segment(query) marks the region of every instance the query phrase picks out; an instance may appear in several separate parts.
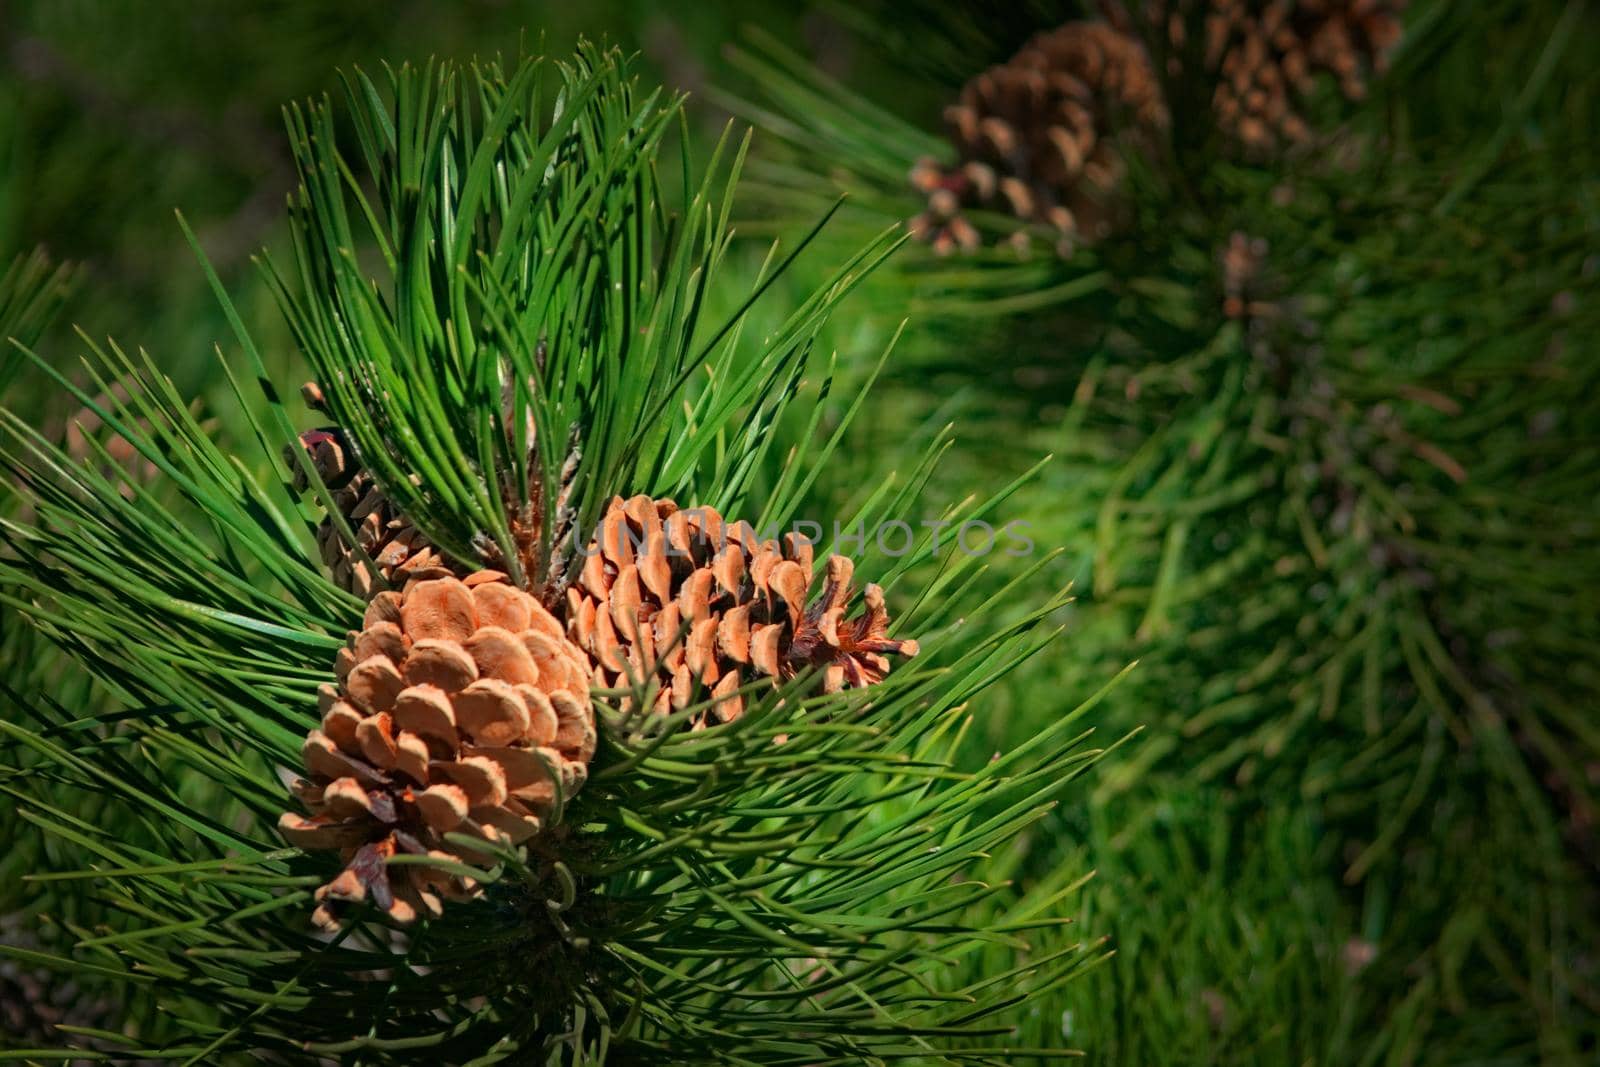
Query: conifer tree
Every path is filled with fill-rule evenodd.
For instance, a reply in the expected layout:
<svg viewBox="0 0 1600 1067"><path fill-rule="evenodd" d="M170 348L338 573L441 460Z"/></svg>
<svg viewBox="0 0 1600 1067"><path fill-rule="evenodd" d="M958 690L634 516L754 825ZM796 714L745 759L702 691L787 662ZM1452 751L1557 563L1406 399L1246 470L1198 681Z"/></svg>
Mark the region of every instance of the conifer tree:
<svg viewBox="0 0 1600 1067"><path fill-rule="evenodd" d="M101 917L52 949L0 945L18 963L79 975L156 1005L117 1029L62 1026L61 1042L135 1059L486 1063L960 1061L1002 1063L1033 1054L1013 1024L1040 997L1100 957L1062 914L1077 878L1016 893L998 859L1096 759L1080 707L983 760L965 749L988 686L1051 643L1062 596L1027 597L1043 562L1026 564L999 590L979 580L989 562L920 530L900 553L853 534L912 512L947 443L940 438L899 476L880 469L815 547L780 542L866 402L830 407L829 317L896 244L892 233L871 240L781 311L767 306L809 239L736 260L727 224L746 145L725 140L705 164L675 136L681 101L641 88L618 53L588 46L568 62L406 67L346 77L344 98L287 109L299 185L290 199L292 252L262 267L317 382L310 412L276 379L219 280L209 275L237 333L218 355L255 449L225 450L146 352L88 341L83 385L34 356L30 366L100 420L79 460L11 410L0 416L0 454L29 517L3 523L4 603L110 694L105 711L5 680L3 790L68 863L26 876L43 900L90 896ZM332 439L431 550L413 574L370 557L337 482ZM707 564L681 581L679 626L664 627L625 591L671 591L628 545L591 547L623 515ZM600 595L629 650L593 642L576 614ZM936 512L948 524L991 515L1015 486ZM113 434L155 469L152 485L107 462ZM744 520L755 541L724 543L711 515ZM361 583L327 565L325 522ZM712 656L698 625L719 604Z"/></svg>
<svg viewBox="0 0 1600 1067"><path fill-rule="evenodd" d="M1589 584L1597 561L1593 425L1595 288L1591 71L1572 44L1596 33L1585 4L1408 4L1399 41L1383 27L1363 38L1356 66L1335 63L1291 98L1306 129L1244 145L1221 67L1200 61L1208 15L1233 19L1390 17L1399 5L1214 4L1017 5L1002 11L861 3L840 14L924 81L942 81L948 131L856 93L757 31L739 60L753 78L748 111L795 148L756 163L770 222L846 191L864 227L900 218L929 240L900 259L895 277L938 332L906 338L914 360L892 387L914 395L963 393L968 423L1011 424L987 471L1021 441L1064 454L1015 506L1082 563L1077 651L1141 664L1104 709L1113 722L1153 727L1097 792L1122 831L1091 835L1094 866L1116 872L1115 965L1057 1000L1091 1048L1148 1062L1191 1062L1188 1045L1150 1041L1180 1020L1224 1062L1259 1062L1245 1019L1316 1017L1279 1048L1295 1062L1452 1062L1482 1056L1578 1063L1600 1030L1592 962L1596 883L1591 831L1597 739L1582 713L1598 696L1588 662L1600 640ZM1119 233L1070 245L1002 194L960 202L956 186L987 187L998 141L1018 178L1036 174L1063 114L1051 93L1027 94L1036 41L1084 18L1143 41L1171 120L1154 146L1146 123L1122 154ZM1179 805L1215 811L1207 833L1243 842L1244 868L1272 878L1253 856L1298 855L1277 894L1300 893L1304 871L1318 870L1320 920L1296 918L1149 843L1135 828L1172 826ZM1043 128L1019 133L1016 100L974 119L964 112L1009 63ZM1183 923L1220 930L1229 915L1252 950L1235 965L1185 946ZM1172 869L1193 887L1160 886L1159 909L1130 907L1129 886ZM1016 684L1018 707L1034 687L1071 684L1078 666L1055 660ZM930 215L970 222L966 251L927 224ZM1132 982L1159 972L1187 979L1139 999ZM1281 949L1248 928L1296 935ZM1316 837L1289 848L1293 826L1311 826ZM1245 903L1283 925L1253 926Z"/></svg>

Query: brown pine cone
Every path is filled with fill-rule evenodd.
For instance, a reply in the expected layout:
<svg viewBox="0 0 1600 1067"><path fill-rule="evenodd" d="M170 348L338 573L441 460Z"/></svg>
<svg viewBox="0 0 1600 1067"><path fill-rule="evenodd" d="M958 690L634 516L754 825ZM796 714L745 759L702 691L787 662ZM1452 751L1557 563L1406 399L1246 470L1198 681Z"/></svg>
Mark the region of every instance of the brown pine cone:
<svg viewBox="0 0 1600 1067"><path fill-rule="evenodd" d="M812 544L795 534L786 535L782 549L776 541L760 541L748 523L726 523L712 508L679 509L674 502L642 496L612 499L577 584L568 590L568 634L598 665L596 684L620 688L659 682L653 710L664 713L714 699L713 714L696 716L694 727L737 719L745 706L736 690L763 675L782 682L807 669L818 669L824 693L880 682L890 669L889 655L916 656L918 642L887 638L888 617L881 588L869 583L864 589L865 614L846 620L854 564L839 554L828 558L823 589L807 603L813 575Z"/></svg>
<svg viewBox="0 0 1600 1067"><path fill-rule="evenodd" d="M1263 302L1264 288L1262 275L1268 249L1265 239L1252 236L1241 231L1234 231L1219 257L1219 261L1224 300L1224 312L1229 318L1243 320L1262 314L1269 306Z"/></svg>
<svg viewBox="0 0 1600 1067"><path fill-rule="evenodd" d="M1312 129L1299 110L1300 100L1313 91L1318 75L1332 74L1347 100L1364 98L1370 74L1385 70L1388 53L1400 38L1405 0L1273 0L1263 3L1240 0L1211 0L1205 21L1207 67L1219 75L1212 103L1218 124L1250 154L1265 155L1311 139Z"/></svg>
<svg viewBox="0 0 1600 1067"><path fill-rule="evenodd" d="M125 1006L110 996L85 989L76 975L69 971L32 966L22 960L0 952L0 1049L58 1046L62 1041L62 1026L89 1028L109 1035L105 1037L74 1034L83 1047L108 1053L125 1050L124 1044L108 1038L121 1023ZM0 915L0 945L38 952L59 953L72 951L63 937L49 937L62 931L37 915L11 913ZM154 1064L152 1060L117 1059L119 1063ZM73 1062L92 1062L88 1057Z"/></svg>
<svg viewBox="0 0 1600 1067"><path fill-rule="evenodd" d="M64 432L65 452L75 460L101 462L98 451L92 442L98 442L110 461L103 472L109 476L122 475L135 482L150 483L160 474L157 466L142 455L126 437L116 433L103 433L104 419L87 403L68 419ZM121 380L113 382L96 396L95 405L113 412L127 404L130 396L128 386ZM138 418L135 423L141 431L149 432L149 419ZM124 495L130 498L134 495L131 484L121 487Z"/></svg>
<svg viewBox="0 0 1600 1067"><path fill-rule="evenodd" d="M564 637L561 625L531 596L508 583L500 572L480 571L466 577L413 580L403 592L381 591L369 604L361 633L353 633L335 661L336 684L320 689L321 727L310 732L301 751L309 777L294 788L311 817L285 813L278 824L285 837L300 848L340 848L347 866L318 892L314 921L327 929L336 925L341 905L369 899L399 923L441 909L441 897L471 897L478 886L426 866L385 866L395 854L428 855L481 863L486 854L444 840L453 831L503 845L518 845L546 827L560 795L568 799L584 784L598 738L588 692L591 667L585 654Z"/></svg>
<svg viewBox="0 0 1600 1067"><path fill-rule="evenodd" d="M370 557L387 584L400 585L413 578L464 574L466 570L452 566L427 538L394 509L388 498L361 465L342 430L332 427L307 431L299 435L298 446L308 452L341 513L346 518L362 551ZM324 517L317 527L317 540L323 561L336 585L369 601L383 587L374 580L360 553L344 539L331 517ZM285 461L292 472L294 491L305 492L309 482L296 464L291 445L285 448Z"/></svg>
<svg viewBox="0 0 1600 1067"><path fill-rule="evenodd" d="M911 221L913 232L931 241L936 251L973 250L981 241L977 230L961 213L972 208L993 211L1055 228L1064 255L1075 241L1097 241L1112 232L1116 221L1115 194L1125 169L1122 157L1127 141L1144 138L1166 124L1166 112L1148 56L1138 38L1100 22L1073 22L1033 38L1012 59L975 77L964 87L957 102L946 109L945 119L959 161L948 168L931 159L921 161L913 171L912 183L929 197L927 210Z"/></svg>

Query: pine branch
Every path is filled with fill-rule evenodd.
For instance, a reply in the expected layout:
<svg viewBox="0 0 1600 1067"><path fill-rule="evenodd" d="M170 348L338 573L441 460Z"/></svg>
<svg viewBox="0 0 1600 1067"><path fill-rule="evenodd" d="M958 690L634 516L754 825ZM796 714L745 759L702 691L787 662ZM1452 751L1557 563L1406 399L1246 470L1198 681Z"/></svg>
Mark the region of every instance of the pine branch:
<svg viewBox="0 0 1600 1067"><path fill-rule="evenodd" d="M469 838L478 864L436 853L394 856L390 871L425 864L482 890L401 932L357 904L329 939L313 936L303 918L331 863L285 846L272 825L290 801L283 787L361 604L322 575L305 520L276 456L296 435L252 338L230 306L244 358L224 361L256 447L225 452L148 356L90 345L85 389L34 362L157 470L160 494L90 460L74 461L12 414L0 419L0 456L35 518L2 526L5 600L115 694L117 709L95 714L8 689L5 787L77 863L51 880L84 881L118 918L60 954L0 951L160 995L164 1014L129 1036L129 1057L358 1056L363 1062L642 1059L776 1064L892 1057L999 1064L1016 1054L1008 1019L1082 968L1086 953L1051 920L1068 887L1027 903L988 876L988 857L1040 819L1100 754L1072 711L993 761L970 761L962 747L973 698L1049 644L1057 597L1013 611L1004 599L971 593L984 560L923 539L908 560L876 562L892 596L934 571L944 584L913 613L924 651L871 687L821 693L813 670L744 684L742 716L704 729L710 698L641 721L655 697L646 681L591 691L602 740L582 791L563 796L526 848ZM571 427L583 446L572 504L585 540L611 496L664 492L788 521L841 439L816 433L817 388L805 379L835 307L887 253L889 239L873 240L758 333L751 307L777 293L795 254L775 250L752 282L715 282L728 251L727 202L739 160L688 181L674 214L654 177L673 105L636 90L616 54L586 47L572 64L392 71L382 87L357 74L347 84L364 171L335 156L331 107L288 113L304 185L293 201L294 271L267 268L336 420L399 509L462 561L517 563L513 529L525 505L549 528ZM870 525L909 512L943 444L937 440L906 483L885 482L851 518ZM49 798L102 796L116 817L90 824ZM955 523L987 513L1014 488L945 511ZM561 85L548 109L540 87L548 73ZM777 427L807 427L783 450ZM314 464L305 477L329 501ZM554 577L523 570L529 588Z"/></svg>
<svg viewBox="0 0 1600 1067"><path fill-rule="evenodd" d="M1107 708L1109 722L1153 726L1096 796L1124 837L1097 846L1097 867L1149 842L1136 831L1197 782L1244 800L1209 823L1214 833L1245 833L1295 798L1331 846L1295 861L1333 916L1320 924L1282 916L1262 928L1286 939L1243 967L1276 966L1318 994L1289 1009L1263 989L1150 988L1149 971L1178 949L1120 915L1109 918L1131 959L1119 995L1079 982L1050 1004L1116 1030L1082 1039L1154 1063L1175 1056L1147 1036L1188 1027L1233 1062L1255 1062L1265 1041L1287 1042L1278 1058L1344 1060L1394 1055L1576 1058L1595 1034L1594 992L1570 946L1592 940L1592 790L1579 768L1596 744L1577 709L1593 702L1594 612L1579 592L1595 558L1590 384L1593 353L1576 340L1592 307L1591 152L1582 134L1594 79L1561 50L1593 13L1555 2L1534 5L1414 3L1391 70L1358 108L1328 92L1305 101L1327 132L1303 152L1269 160L1228 155L1182 106L1208 120L1215 85L1167 96L1174 110L1171 157L1155 160L1162 182L1134 182L1131 238L1098 245L1093 274L1015 274L1016 289L994 301L992 252L980 251L962 273L906 259L897 284L967 313L905 342L909 359L884 382L909 411L947 400L996 444L944 467L934 484L959 485L1022 469L1029 448L1063 453L1014 503L1091 591L1074 613L1077 659L1142 665ZM776 218L810 197L856 194L864 227L919 210L895 184L909 166L898 131L869 144L874 106L758 43L745 63L770 90L773 131L801 147L761 171ZM1079 666L1039 662L993 699L1025 716L1031 693L1074 685ZM1357 927L1362 960L1347 977L1330 957ZM1296 1033L1236 1021L1257 1015L1314 1022ZM917 26L930 58L961 52L936 32ZM905 31L858 7L874 41ZM1186 916L1209 893L1177 875ZM1166 938L1183 936L1170 908L1158 910ZM1172 969L1182 980L1207 970L1190 959ZM1136 999L1152 1011L1133 1020L1123 1007ZM973 68L999 60L972 46Z"/></svg>

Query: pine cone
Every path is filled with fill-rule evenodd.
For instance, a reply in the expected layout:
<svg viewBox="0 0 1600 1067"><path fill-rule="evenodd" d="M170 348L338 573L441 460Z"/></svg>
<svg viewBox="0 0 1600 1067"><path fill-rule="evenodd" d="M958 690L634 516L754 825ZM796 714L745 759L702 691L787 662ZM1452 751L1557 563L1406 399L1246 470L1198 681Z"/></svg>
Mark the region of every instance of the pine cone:
<svg viewBox="0 0 1600 1067"><path fill-rule="evenodd" d="M881 588L870 583L864 589L865 614L846 620L853 564L844 556L829 557L823 590L807 604L813 571L812 544L795 534L786 535L782 549L776 541L760 542L748 523L727 523L711 508L680 510L672 501L639 496L611 501L577 584L568 590L568 634L597 664L596 684L619 688L659 681L653 710L664 713L714 699L712 716L697 715L694 726L733 721L743 713L743 698L735 691L760 675L784 682L806 669L818 669L823 692L871 685L890 671L889 655L916 656L917 642L887 638L888 617Z"/></svg>
<svg viewBox="0 0 1600 1067"><path fill-rule="evenodd" d="M591 668L584 654L563 636L561 625L532 596L509 584L500 572L478 571L461 580L452 577L412 580L403 592L381 591L369 604L361 633L353 633L334 664L338 682L320 690L321 727L310 732L301 751L310 780L297 782L295 791L312 816L282 815L279 829L292 844L304 848L339 848L347 863L341 874L317 891L316 924L334 927L340 905L369 898L398 922L441 910L441 897L469 898L478 887L433 868L409 865L386 868L385 860L396 854L443 856L481 863L485 854L443 840L452 831L506 845L517 845L545 828L558 796L569 798L584 784L598 738L588 692Z"/></svg>
<svg viewBox="0 0 1600 1067"><path fill-rule="evenodd" d="M372 560L387 583L398 586L413 578L466 574L465 570L452 566L427 538L394 509L385 494L362 467L344 433L337 426L301 433L298 446L310 454L317 470L356 537L360 547ZM324 517L317 528L317 540L323 561L336 585L369 601L380 589L358 551L343 538L331 517ZM293 472L293 489L304 493L309 486L292 453L294 446L285 447L285 461Z"/></svg>
<svg viewBox="0 0 1600 1067"><path fill-rule="evenodd" d="M1318 73L1332 74L1347 100L1364 98L1370 73L1384 71L1388 52L1399 41L1405 0L1269 0L1265 4L1236 0L1212 0L1205 21L1207 67L1219 75L1213 101L1217 124L1252 154L1264 155L1310 139L1312 129L1297 109L1298 101L1313 90Z"/></svg>
<svg viewBox="0 0 1600 1067"><path fill-rule="evenodd" d="M109 996L88 992L71 972L31 966L6 954L0 954L0 1048L59 1045L62 1035L58 1027L65 1025L111 1032L119 1023L120 1005ZM0 945L38 952L61 953L71 948L41 935L47 929L38 916L13 913L0 916ZM90 1049L117 1051L119 1044L96 1037L88 1037L85 1042Z"/></svg>
<svg viewBox="0 0 1600 1067"><path fill-rule="evenodd" d="M1252 236L1241 231L1234 231L1219 257L1224 300L1224 312L1229 318L1243 320L1260 315L1265 308L1263 303L1264 289L1262 274L1268 249L1265 239Z"/></svg>
<svg viewBox="0 0 1600 1067"><path fill-rule="evenodd" d="M101 472L113 477L121 474L133 482L150 483L159 475L156 465L140 453L130 440L118 433L102 433L104 421L92 406L85 404L68 419L64 432L64 446L68 455L78 461L98 461L97 449L90 443L97 441L112 462ZM107 410L114 411L129 400L129 389L123 381L114 381L95 397L95 404ZM149 432L149 419L137 418L134 423L141 431ZM131 484L122 484L122 494L130 499L135 495Z"/></svg>
<svg viewBox="0 0 1600 1067"><path fill-rule="evenodd" d="M921 161L913 171L912 183L928 196L928 209L912 221L913 232L931 241L939 253L977 248L980 234L960 212L975 208L1006 213L1024 221L1048 224L1060 234L1059 249L1065 255L1076 240L1097 241L1112 232L1116 218L1114 195L1123 176L1125 141L1142 139L1166 124L1166 113L1147 53L1137 38L1099 22L1073 22L1033 38L1012 59L977 76L963 88L958 102L946 109L945 118L959 161L948 169L931 159Z"/></svg>

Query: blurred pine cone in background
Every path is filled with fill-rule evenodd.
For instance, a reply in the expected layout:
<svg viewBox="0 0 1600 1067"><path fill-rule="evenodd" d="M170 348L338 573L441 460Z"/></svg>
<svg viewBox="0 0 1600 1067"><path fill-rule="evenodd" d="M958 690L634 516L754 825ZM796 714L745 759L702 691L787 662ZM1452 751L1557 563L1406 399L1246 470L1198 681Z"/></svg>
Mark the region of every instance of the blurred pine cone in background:
<svg viewBox="0 0 1600 1067"><path fill-rule="evenodd" d="M1235 230L1229 237L1229 241L1218 257L1223 294L1223 310L1228 319L1247 320L1260 316L1267 307L1263 302L1265 289L1262 276L1269 245L1264 239Z"/></svg>
<svg viewBox="0 0 1600 1067"><path fill-rule="evenodd" d="M1191 23L1198 17L1203 28L1203 60L1206 71L1217 80L1212 99L1216 125L1248 154L1259 157L1311 140L1313 130L1302 112L1304 101L1314 90L1319 76L1332 75L1347 100L1363 99L1371 76L1386 70L1388 54L1402 35L1403 0L1159 0L1145 8L1145 17L1154 32L1165 32L1169 51L1168 74L1179 74ZM1113 21L1128 24L1126 15L1112 15Z"/></svg>
<svg viewBox="0 0 1600 1067"><path fill-rule="evenodd" d="M120 1024L123 1007L116 998L84 988L76 978L61 971L29 966L26 962L0 954L0 1049L23 1048L48 1048L60 1043L62 1034L58 1026L82 1027L113 1033ZM0 914L0 944L27 951L55 953L62 951L64 938L52 939L49 935L61 930L36 915L22 913ZM115 1042L96 1036L84 1035L89 1048L110 1052L118 1048ZM155 1061L118 1057L116 1062L141 1065ZM68 1062L90 1062L88 1056Z"/></svg>
<svg viewBox="0 0 1600 1067"><path fill-rule="evenodd" d="M973 209L1007 214L1028 223L1046 224L1056 233L1059 252L1068 255L1076 243L1100 240L1115 228L1117 190L1123 176L1126 144L1164 126L1168 116L1146 50L1137 37L1101 22L1073 22L1035 37L1011 59L971 79L944 115L958 161L948 167L931 158L919 162L912 175L913 184L928 197L928 208L911 222L913 232L932 243L938 253L973 250L982 242L977 229L962 213Z"/></svg>

